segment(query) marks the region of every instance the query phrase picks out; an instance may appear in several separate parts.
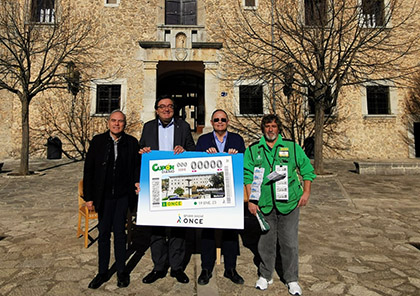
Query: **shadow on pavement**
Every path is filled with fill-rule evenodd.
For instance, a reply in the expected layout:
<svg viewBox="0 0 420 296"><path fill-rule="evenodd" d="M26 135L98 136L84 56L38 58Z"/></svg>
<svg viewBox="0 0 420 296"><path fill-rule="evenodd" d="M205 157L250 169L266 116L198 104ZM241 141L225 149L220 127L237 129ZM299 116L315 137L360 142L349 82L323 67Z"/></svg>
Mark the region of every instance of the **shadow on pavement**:
<svg viewBox="0 0 420 296"><path fill-rule="evenodd" d="M246 206L244 208L244 230L239 232L241 237L243 246L247 248L252 252L253 256L253 262L258 269L261 260L258 251L258 243L261 233L261 229L257 220L255 216L251 214ZM259 271L258 274L259 276Z"/></svg>
<svg viewBox="0 0 420 296"><path fill-rule="evenodd" d="M78 162L82 161L83 160L70 160L69 162L61 163L54 165L50 167L42 168L36 170L39 172L47 171L49 170L63 166L64 166Z"/></svg>

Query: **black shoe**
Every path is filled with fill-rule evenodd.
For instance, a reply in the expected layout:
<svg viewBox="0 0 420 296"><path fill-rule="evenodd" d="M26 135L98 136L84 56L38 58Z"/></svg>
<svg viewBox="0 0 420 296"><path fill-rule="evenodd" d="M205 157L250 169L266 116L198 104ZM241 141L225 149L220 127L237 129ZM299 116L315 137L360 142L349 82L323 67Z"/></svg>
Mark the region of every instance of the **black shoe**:
<svg viewBox="0 0 420 296"><path fill-rule="evenodd" d="M126 287L128 286L130 282L130 278L129 274L125 272L120 272L122 273L117 273L117 277L118 281L117 282L117 286L121 288Z"/></svg>
<svg viewBox="0 0 420 296"><path fill-rule="evenodd" d="M198 278L198 284L200 285L204 285L208 284L210 279L212 276L212 272L206 269L202 269L200 276Z"/></svg>
<svg viewBox="0 0 420 296"><path fill-rule="evenodd" d="M92 289L96 289L98 288L104 283L108 281L108 276L105 272L104 274L97 274L93 280L89 283L88 288Z"/></svg>
<svg viewBox="0 0 420 296"><path fill-rule="evenodd" d="M244 284L244 279L237 273L236 269L232 268L234 269L226 270L225 269L224 276L224 277L228 278L233 282L236 284Z"/></svg>
<svg viewBox="0 0 420 296"><path fill-rule="evenodd" d="M149 273L146 277L143 278L142 282L148 284L152 283L161 278L164 278L166 276L166 272L164 271L157 271L153 270L153 271Z"/></svg>
<svg viewBox="0 0 420 296"><path fill-rule="evenodd" d="M170 274L171 276L176 278L178 282L183 283L187 283L189 282L189 278L188 277L182 269L178 269L180 270L173 271L171 270Z"/></svg>

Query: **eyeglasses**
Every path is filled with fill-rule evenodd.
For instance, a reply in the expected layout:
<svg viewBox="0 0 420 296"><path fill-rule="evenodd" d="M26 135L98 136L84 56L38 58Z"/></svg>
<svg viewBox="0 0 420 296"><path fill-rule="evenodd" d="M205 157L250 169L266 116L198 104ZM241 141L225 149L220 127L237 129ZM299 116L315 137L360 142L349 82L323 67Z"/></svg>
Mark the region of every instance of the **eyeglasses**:
<svg viewBox="0 0 420 296"><path fill-rule="evenodd" d="M170 109L174 109L174 105L172 104L168 105L159 105L158 108L161 109L169 108Z"/></svg>
<svg viewBox="0 0 420 296"><path fill-rule="evenodd" d="M227 122L227 118L213 118L213 122L217 123L218 121L219 123L219 119L221 122Z"/></svg>

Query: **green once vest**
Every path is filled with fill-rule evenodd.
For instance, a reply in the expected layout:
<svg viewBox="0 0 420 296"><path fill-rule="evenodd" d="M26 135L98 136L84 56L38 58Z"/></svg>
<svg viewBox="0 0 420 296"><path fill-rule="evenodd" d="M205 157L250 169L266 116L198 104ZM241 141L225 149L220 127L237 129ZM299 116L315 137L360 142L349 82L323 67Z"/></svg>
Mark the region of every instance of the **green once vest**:
<svg viewBox="0 0 420 296"><path fill-rule="evenodd" d="M246 149L244 156L244 181L245 185L252 183L254 170L255 167L260 167L265 169L263 182L261 186L261 195L258 204L262 212L266 214L270 213L273 208L273 202L281 213L286 214L292 211L297 205L300 198L303 193L303 189L300 183L297 171L298 166L303 180L313 181L316 176L309 159L300 146L291 141L285 140L284 141L280 135L272 149L268 147L263 136L260 141L252 144ZM275 184L265 177L275 169L276 165L286 165L288 169L288 181L289 201L275 201Z"/></svg>

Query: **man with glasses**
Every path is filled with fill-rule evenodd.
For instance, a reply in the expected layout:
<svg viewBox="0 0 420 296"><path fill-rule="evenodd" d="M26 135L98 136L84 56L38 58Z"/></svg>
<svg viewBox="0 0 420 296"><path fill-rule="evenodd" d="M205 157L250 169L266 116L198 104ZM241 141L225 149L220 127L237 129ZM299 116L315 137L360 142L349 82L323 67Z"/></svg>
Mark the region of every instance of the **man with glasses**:
<svg viewBox="0 0 420 296"><path fill-rule="evenodd" d="M213 132L202 135L198 140L196 150L199 151L204 151L208 153L214 153L223 152L231 154L244 153L245 149L244 141L242 137L235 133L227 131L229 121L227 113L221 109L217 109L213 113L210 121L213 127ZM224 276L237 284L243 284L245 280L236 272L236 262L239 251L238 232L232 229L217 230L222 232L222 253L224 257L224 265L225 269ZM198 280L198 284L203 285L208 284L212 274L216 258L216 246L215 237L216 229L205 228L202 232L201 239L201 264L202 270Z"/></svg>
<svg viewBox="0 0 420 296"><path fill-rule="evenodd" d="M190 125L183 120L174 118L174 101L167 95L163 95L158 98L155 103L156 119L149 121L144 125L140 142L140 154L148 153L152 150L169 151L174 151L174 155L187 151L195 151L195 145L192 137ZM150 245L154 267L152 271L143 279L143 283L149 284L154 282L158 279L166 276L168 262L171 269L170 275L176 278L179 283L188 283L190 278L184 273L183 263L186 243L185 238L185 228L173 227L157 227L152 227L151 241Z"/></svg>

